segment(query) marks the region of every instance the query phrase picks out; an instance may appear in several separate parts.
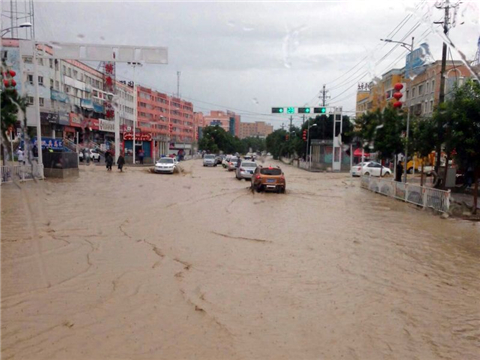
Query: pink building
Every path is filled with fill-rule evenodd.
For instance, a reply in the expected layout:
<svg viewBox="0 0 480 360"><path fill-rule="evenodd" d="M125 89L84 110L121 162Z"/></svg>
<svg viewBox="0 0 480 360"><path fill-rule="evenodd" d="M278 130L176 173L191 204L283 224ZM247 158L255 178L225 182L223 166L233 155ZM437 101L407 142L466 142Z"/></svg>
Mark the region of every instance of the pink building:
<svg viewBox="0 0 480 360"><path fill-rule="evenodd" d="M213 126L217 125L221 127L226 131L230 133L235 136L239 136L240 132L240 127L241 119L240 115L236 114L234 112L226 110L228 111L224 112L224 111L212 110L209 115L204 115L204 126Z"/></svg>

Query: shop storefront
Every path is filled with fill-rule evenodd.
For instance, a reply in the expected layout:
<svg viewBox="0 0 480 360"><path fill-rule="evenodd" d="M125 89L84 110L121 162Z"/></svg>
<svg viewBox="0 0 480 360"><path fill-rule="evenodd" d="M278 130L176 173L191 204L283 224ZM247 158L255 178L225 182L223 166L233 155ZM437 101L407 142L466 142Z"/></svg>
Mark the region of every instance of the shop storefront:
<svg viewBox="0 0 480 360"><path fill-rule="evenodd" d="M125 152L127 162L133 162L133 151L135 151L136 160L138 161L138 156L141 149L144 153L144 161L148 163L153 162L154 153L153 138L151 133L147 133L141 132L135 134L135 148L134 150L133 132L125 132L123 136L123 144Z"/></svg>

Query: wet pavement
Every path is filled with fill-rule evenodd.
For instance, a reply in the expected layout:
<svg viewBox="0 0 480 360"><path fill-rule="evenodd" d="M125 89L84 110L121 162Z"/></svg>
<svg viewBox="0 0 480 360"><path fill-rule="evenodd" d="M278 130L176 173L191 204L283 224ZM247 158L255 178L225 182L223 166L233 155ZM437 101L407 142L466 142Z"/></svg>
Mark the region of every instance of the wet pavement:
<svg viewBox="0 0 480 360"><path fill-rule="evenodd" d="M311 173L285 165L287 195L251 193L246 181L239 181L221 167L203 168L200 160L181 163L185 171L176 175L156 175L141 167L108 173L100 166L81 167L80 178L2 185L2 359L403 359L480 359L480 224L453 219L444 219L404 203L364 190L346 174Z"/></svg>

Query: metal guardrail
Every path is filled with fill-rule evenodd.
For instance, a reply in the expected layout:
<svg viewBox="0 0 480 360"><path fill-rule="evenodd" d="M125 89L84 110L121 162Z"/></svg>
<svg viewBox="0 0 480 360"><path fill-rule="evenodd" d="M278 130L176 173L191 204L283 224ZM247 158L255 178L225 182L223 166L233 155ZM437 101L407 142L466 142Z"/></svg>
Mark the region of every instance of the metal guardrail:
<svg viewBox="0 0 480 360"><path fill-rule="evenodd" d="M40 166L36 163L32 163L32 165L11 165L1 166L0 168L1 183L6 183L16 181L24 181L36 179L40 179L40 170L39 172Z"/></svg>
<svg viewBox="0 0 480 360"><path fill-rule="evenodd" d="M362 176L361 181L361 187L369 190L378 193L388 196L426 208L432 208L441 212L448 212L450 205L450 190L446 191L418 185L399 182L392 180L379 178L368 176Z"/></svg>

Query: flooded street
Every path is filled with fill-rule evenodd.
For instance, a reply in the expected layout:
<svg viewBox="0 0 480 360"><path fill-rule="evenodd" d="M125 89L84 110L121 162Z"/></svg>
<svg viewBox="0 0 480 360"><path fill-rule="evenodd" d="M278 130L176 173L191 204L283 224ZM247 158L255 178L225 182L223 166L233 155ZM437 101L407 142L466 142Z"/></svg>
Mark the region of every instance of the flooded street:
<svg viewBox="0 0 480 360"><path fill-rule="evenodd" d="M480 224L441 218L409 205L359 188L360 182L343 174L311 173L284 165L288 194L251 194L248 182L237 180L221 167L203 168L201 160L183 162L184 173L176 175L156 175L139 168L129 168L123 173L107 173L103 166L82 167L79 179L44 181L2 186L2 360L11 359L343 359L453 359L471 360L480 358Z"/></svg>

